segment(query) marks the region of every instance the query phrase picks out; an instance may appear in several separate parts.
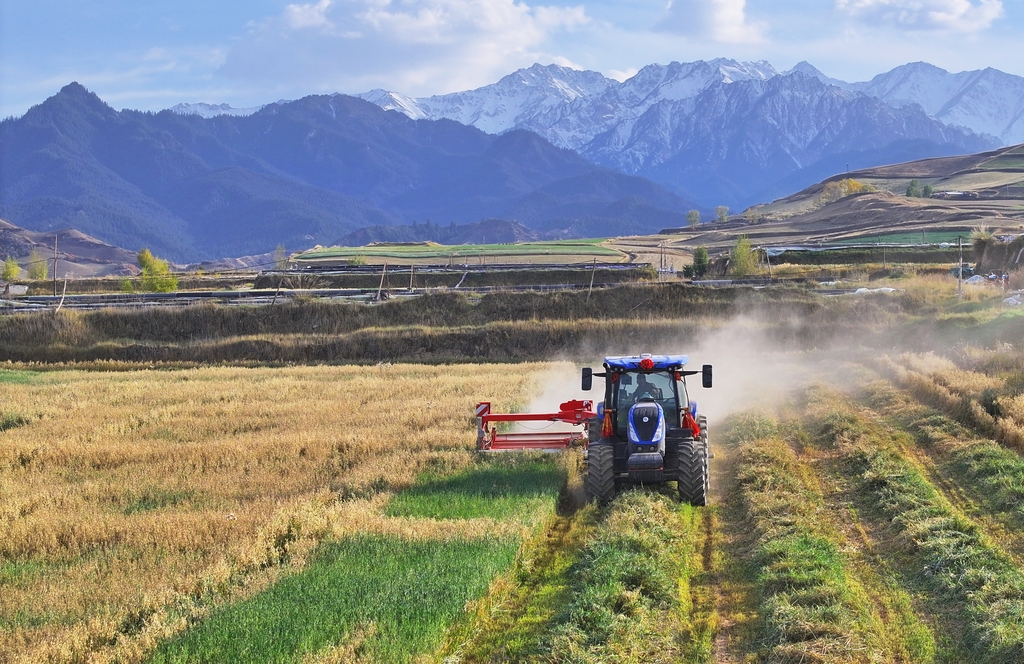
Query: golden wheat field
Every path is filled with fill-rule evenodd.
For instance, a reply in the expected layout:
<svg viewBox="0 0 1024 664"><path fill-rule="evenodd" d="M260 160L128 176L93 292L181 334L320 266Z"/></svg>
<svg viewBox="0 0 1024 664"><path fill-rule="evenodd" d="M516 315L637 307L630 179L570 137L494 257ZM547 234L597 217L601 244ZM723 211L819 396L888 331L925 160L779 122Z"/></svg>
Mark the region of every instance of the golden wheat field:
<svg viewBox="0 0 1024 664"><path fill-rule="evenodd" d="M503 410L527 402L544 364L428 366L406 365L293 367L272 369L212 368L110 372L60 371L35 373L0 370L0 561L0 661L128 661L142 659L157 642L184 629L216 605L242 598L268 586L286 568L295 568L324 537L358 531L434 536L430 520L380 518L389 492L409 485L423 469L455 469L468 462L475 439L473 405L487 399ZM506 526L481 519L465 521L460 530L484 532Z"/></svg>

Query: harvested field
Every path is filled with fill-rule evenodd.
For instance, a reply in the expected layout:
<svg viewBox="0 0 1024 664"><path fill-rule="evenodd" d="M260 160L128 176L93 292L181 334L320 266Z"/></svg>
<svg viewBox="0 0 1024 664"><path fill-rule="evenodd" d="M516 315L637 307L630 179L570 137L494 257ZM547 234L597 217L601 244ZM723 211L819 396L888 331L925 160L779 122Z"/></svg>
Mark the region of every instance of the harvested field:
<svg viewBox="0 0 1024 664"><path fill-rule="evenodd" d="M695 395L711 421L712 505L701 509L679 503L674 485L625 490L603 508L582 499L582 455L474 454L476 400L491 400L496 411L537 409L536 403L577 396L578 368L568 363L148 368L134 363L95 363L90 369L10 364L0 378L0 662L744 662L1024 662L1024 356L1017 316L976 300L953 305L909 292L917 307L893 313L889 301L823 303L816 299L752 300L761 310L790 311L836 332L860 315L862 335L807 333L804 323L746 316L728 321L737 303L717 292L696 301L658 288L649 292L677 316L637 323L663 332L664 347L693 342L693 361L716 364L716 388ZM615 321L570 321L580 302L506 299L468 304L455 297L418 313L483 321L480 341L501 327L509 343L525 343L525 335L577 326L597 348L623 342ZM145 316L70 317L68 335L135 329L158 335L162 324L195 325L196 320L167 313L158 325ZM282 328L290 316L360 333L371 321L318 305L278 312ZM253 321L226 312L218 324L228 337ZM691 328L678 319L687 308L707 314ZM27 342L35 329L23 321L7 325ZM947 353L920 351L937 339L952 339ZM521 321L539 303L556 312ZM411 316L414 312L382 309L373 316Z"/></svg>

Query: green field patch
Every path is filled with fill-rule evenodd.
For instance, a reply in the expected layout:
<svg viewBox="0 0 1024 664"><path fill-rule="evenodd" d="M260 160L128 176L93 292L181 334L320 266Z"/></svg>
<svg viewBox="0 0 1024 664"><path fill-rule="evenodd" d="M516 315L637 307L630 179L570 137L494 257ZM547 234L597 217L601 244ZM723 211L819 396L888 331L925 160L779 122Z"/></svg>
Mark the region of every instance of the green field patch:
<svg viewBox="0 0 1024 664"><path fill-rule="evenodd" d="M195 490L174 490L157 487L148 487L139 492L127 494L123 512L127 515L170 507L192 502L195 497Z"/></svg>
<svg viewBox="0 0 1024 664"><path fill-rule="evenodd" d="M29 424L32 419L17 413L6 413L0 412L0 432Z"/></svg>
<svg viewBox="0 0 1024 664"><path fill-rule="evenodd" d="M1024 169L1024 156L1016 156L1005 155L986 161L979 165L978 168L985 170L1018 169Z"/></svg>
<svg viewBox="0 0 1024 664"><path fill-rule="evenodd" d="M360 652L374 662L404 662L438 647L445 629L463 613L466 602L483 595L494 574L512 565L520 542L515 539L462 541L408 541L392 537L362 536L324 545L306 570L287 578L249 600L223 608L188 633L162 645L152 657L151 662L298 662L302 656L346 644L361 630L368 633Z"/></svg>
<svg viewBox="0 0 1024 664"><path fill-rule="evenodd" d="M27 384L31 382L40 375L40 372L17 370L9 370L5 369L0 371L0 384Z"/></svg>
<svg viewBox="0 0 1024 664"><path fill-rule="evenodd" d="M965 247L969 246L968 234L963 232L943 230L894 233L869 236L864 236L841 240L845 243L854 244L872 244L876 243L891 244L928 244L945 243L956 244L958 236L963 238Z"/></svg>
<svg viewBox="0 0 1024 664"><path fill-rule="evenodd" d="M388 516L446 519L490 518L499 520L512 519L533 520L544 505L553 505L566 479L565 472L554 459L534 456L508 455L493 458L453 475L422 474L413 487L395 496L386 507L385 512Z"/></svg>
<svg viewBox="0 0 1024 664"><path fill-rule="evenodd" d="M37 560L25 560L23 561L10 561L0 565L0 587L7 586L18 586L29 582L43 575L52 569L53 565Z"/></svg>
<svg viewBox="0 0 1024 664"><path fill-rule="evenodd" d="M622 252L600 245L604 238L593 238L564 241L500 244L439 245L435 244L364 246L360 247L331 247L323 250L306 252L297 257L299 261L319 258L378 257L416 259L432 258L439 259L486 256L529 256L562 255L606 256L623 257Z"/></svg>

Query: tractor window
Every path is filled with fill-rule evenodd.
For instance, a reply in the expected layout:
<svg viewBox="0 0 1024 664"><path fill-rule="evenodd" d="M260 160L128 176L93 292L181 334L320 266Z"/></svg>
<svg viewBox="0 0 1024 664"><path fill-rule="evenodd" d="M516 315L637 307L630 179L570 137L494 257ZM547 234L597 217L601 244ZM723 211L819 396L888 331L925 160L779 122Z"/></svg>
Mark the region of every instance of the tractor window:
<svg viewBox="0 0 1024 664"><path fill-rule="evenodd" d="M649 374L637 373L630 376L632 380L627 384L622 380L618 381L616 428L618 436L626 436L629 408L644 397L651 398L661 405L671 427L679 407L676 399L675 380L669 372L654 372Z"/></svg>

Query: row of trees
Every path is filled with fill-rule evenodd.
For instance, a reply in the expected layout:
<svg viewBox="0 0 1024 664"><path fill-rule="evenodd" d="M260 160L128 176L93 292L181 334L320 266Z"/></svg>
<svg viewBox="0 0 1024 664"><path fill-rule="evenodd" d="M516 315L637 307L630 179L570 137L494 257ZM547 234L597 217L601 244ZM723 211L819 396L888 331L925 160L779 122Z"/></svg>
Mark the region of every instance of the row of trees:
<svg viewBox="0 0 1024 664"><path fill-rule="evenodd" d="M33 250L30 255L27 262L26 269L27 275L30 280L42 280L47 278L49 260L39 250ZM0 273L0 278L6 282L11 282L18 279L22 270L16 259L12 257L7 256L3 263L2 273Z"/></svg>
<svg viewBox="0 0 1024 664"><path fill-rule="evenodd" d="M172 292L178 290L178 278L170 272L169 262L155 257L149 249L143 249L138 253L137 258L141 271L141 289L150 292ZM25 269L29 280L37 281L46 279L49 272L49 259L37 250L33 250L28 259ZM0 278L7 283L17 280L22 270L16 259L9 256L4 260ZM125 280L122 284L122 290L135 290L134 285L130 280Z"/></svg>
<svg viewBox="0 0 1024 664"><path fill-rule="evenodd" d="M930 198L934 192L932 185L926 183L923 187L918 179L913 179L908 185L906 191L906 197L926 198Z"/></svg>
<svg viewBox="0 0 1024 664"><path fill-rule="evenodd" d="M695 229L701 222L701 213L697 210L690 210L687 214L687 221L690 227ZM717 222L725 222L728 218L729 208L726 206L717 206L715 209L715 217Z"/></svg>
<svg viewBox="0 0 1024 664"><path fill-rule="evenodd" d="M746 236L741 235L730 252L729 261L729 273L734 276L748 276L758 272L758 253L751 245ZM693 263L684 267L684 276L691 278L701 278L709 272L711 266L709 254L706 248L698 245L693 252Z"/></svg>

